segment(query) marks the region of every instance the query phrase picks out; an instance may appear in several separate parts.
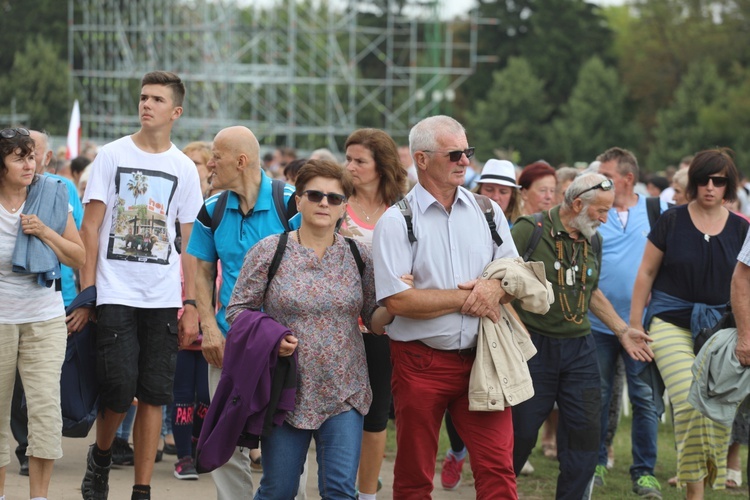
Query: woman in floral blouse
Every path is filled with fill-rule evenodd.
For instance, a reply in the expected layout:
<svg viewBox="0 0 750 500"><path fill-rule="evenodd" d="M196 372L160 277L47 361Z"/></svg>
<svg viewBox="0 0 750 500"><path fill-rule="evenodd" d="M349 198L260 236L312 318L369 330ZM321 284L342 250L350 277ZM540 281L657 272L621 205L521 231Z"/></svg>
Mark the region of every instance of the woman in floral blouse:
<svg viewBox="0 0 750 500"><path fill-rule="evenodd" d="M295 496L311 439L315 438L319 471L319 490L322 498L355 498L355 485L362 436L363 416L368 412L372 397L368 377L363 341L357 321L360 316L368 327L376 305L372 258L368 246L357 243L365 268L362 277L347 240L335 233L336 224L346 210L346 199L352 194L352 183L347 173L335 164L320 160L310 160L300 170L296 182L296 202L302 221L299 230L291 232L285 253L275 276L265 293L268 269L278 243L278 235L263 239L248 252L227 310L227 319L230 323L245 309L262 309L293 332L280 343L279 356L289 356L297 348L298 360L296 410L288 414L284 424L262 439L264 473L255 499L291 498Z"/></svg>

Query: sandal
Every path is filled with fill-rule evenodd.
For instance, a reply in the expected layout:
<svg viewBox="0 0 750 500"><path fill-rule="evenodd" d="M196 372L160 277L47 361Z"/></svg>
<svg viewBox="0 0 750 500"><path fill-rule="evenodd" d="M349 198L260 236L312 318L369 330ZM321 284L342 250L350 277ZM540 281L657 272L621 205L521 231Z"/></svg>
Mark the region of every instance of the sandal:
<svg viewBox="0 0 750 500"><path fill-rule="evenodd" d="M742 475L741 471L727 468L726 473L726 479L725 484L726 488L730 489L734 489L742 487Z"/></svg>

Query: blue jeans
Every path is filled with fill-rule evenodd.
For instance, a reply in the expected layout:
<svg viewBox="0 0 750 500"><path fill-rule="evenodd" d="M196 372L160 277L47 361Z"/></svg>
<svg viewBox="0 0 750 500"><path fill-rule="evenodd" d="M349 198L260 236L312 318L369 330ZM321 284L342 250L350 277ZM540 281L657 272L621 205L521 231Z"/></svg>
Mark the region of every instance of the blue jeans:
<svg viewBox="0 0 750 500"><path fill-rule="evenodd" d="M297 429L285 422L282 426L274 427L269 436L260 438L263 457L263 474L254 498L256 500L292 500L296 495L311 439L315 438L318 467L318 486L321 499L355 499L355 486L360 454L363 424L363 416L353 409L327 419L318 430Z"/></svg>
<svg viewBox="0 0 750 500"><path fill-rule="evenodd" d="M531 399L512 407L514 430L514 469L518 475L536 443L541 426L557 401L559 410L559 420L557 437L559 468L556 495L557 500L578 500L583 499L595 470L599 445L601 414L601 392L599 387L596 345L591 335L577 338L552 338L530 331L530 336L538 352L528 363L533 382L535 394Z"/></svg>
<svg viewBox="0 0 750 500"><path fill-rule="evenodd" d="M619 341L614 335L596 332L592 332L596 342L601 383L602 413L601 443L598 463L604 466L607 462L607 450L605 444L608 411L611 398L614 374L618 355L622 357L625 367L629 399L632 405L633 413L631 436L632 446L632 458L633 462L630 468L631 479L636 479L643 475L654 475L657 453L658 414L653 399L653 394L650 386L639 377L638 373L642 366L642 362L633 360L622 347Z"/></svg>
<svg viewBox="0 0 750 500"><path fill-rule="evenodd" d="M116 435L116 437L129 441L136 413L136 406L131 406L126 413L125 418L118 428Z"/></svg>

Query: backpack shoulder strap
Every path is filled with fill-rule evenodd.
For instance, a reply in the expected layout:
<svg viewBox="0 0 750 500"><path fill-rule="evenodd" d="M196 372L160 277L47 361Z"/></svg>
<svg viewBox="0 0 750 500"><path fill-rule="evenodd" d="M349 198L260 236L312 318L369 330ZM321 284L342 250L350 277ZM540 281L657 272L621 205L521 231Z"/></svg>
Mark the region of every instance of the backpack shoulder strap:
<svg viewBox="0 0 750 500"><path fill-rule="evenodd" d="M226 207L229 194L229 191L223 191L219 196L214 206L213 212L211 216L211 229L212 233L215 233L219 226L223 218Z"/></svg>
<svg viewBox="0 0 750 500"><path fill-rule="evenodd" d="M355 241L351 238L345 237L345 239L349 245L352 254L356 262L360 276L361 278L364 273L366 265L363 260L360 253L357 245Z"/></svg>
<svg viewBox="0 0 750 500"><path fill-rule="evenodd" d="M412 211L408 202L405 197L403 198L396 203L396 204L405 220L407 228L408 238L410 243L414 244L417 240L414 234L412 220Z"/></svg>
<svg viewBox="0 0 750 500"><path fill-rule="evenodd" d="M289 233L285 232L279 235L279 240L268 271L267 283L266 288L266 292L278 269L286 249Z"/></svg>
<svg viewBox="0 0 750 500"><path fill-rule="evenodd" d="M283 181L276 179L272 179L272 194L274 203L279 219L284 227L284 231L287 232L291 231L288 219L287 208L284 199L284 194L285 184Z"/></svg>
<svg viewBox="0 0 750 500"><path fill-rule="evenodd" d="M498 232L494 217L495 216L494 209L489 198L483 195L472 193L474 196L480 208L484 214L486 220L493 240L498 247L502 245L503 241Z"/></svg>
<svg viewBox="0 0 750 500"><path fill-rule="evenodd" d="M526 249L522 257L525 262L528 261L531 256L538 245L542 235L543 223L543 216L541 212L536 212L533 216L534 229L530 238Z"/></svg>
<svg viewBox="0 0 750 500"><path fill-rule="evenodd" d="M646 198L646 208L650 227L654 227L656 222L660 215L660 199L654 196Z"/></svg>
<svg viewBox="0 0 750 500"><path fill-rule="evenodd" d="M650 227L653 228L661 215L661 201L659 197L647 197L646 200L646 206ZM675 204L667 202L667 209L672 208Z"/></svg>
<svg viewBox="0 0 750 500"><path fill-rule="evenodd" d="M286 206L286 214L289 220L290 219L295 216L298 212L295 197L295 195L291 195L289 199ZM283 201L283 192L281 198Z"/></svg>
<svg viewBox="0 0 750 500"><path fill-rule="evenodd" d="M597 231L592 238L591 243L592 250L597 257L598 260L601 257L602 245L602 238L601 234Z"/></svg>

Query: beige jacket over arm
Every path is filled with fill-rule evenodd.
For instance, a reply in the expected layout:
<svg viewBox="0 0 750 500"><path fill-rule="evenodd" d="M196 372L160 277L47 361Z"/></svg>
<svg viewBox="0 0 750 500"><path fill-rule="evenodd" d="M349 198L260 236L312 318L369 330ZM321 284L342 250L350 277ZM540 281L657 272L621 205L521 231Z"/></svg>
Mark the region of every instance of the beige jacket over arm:
<svg viewBox="0 0 750 500"><path fill-rule="evenodd" d="M534 395L533 385L527 362L537 351L525 329L505 307L501 305L502 313L500 321L496 323L485 317L480 323L477 344L477 352L470 378L469 389L469 411L499 411L527 400ZM489 263L482 274L482 279L499 279L505 292L515 297L523 309L540 314L546 313L554 299L552 287L545 277L545 271L543 262L525 262L520 258L502 258Z"/></svg>

